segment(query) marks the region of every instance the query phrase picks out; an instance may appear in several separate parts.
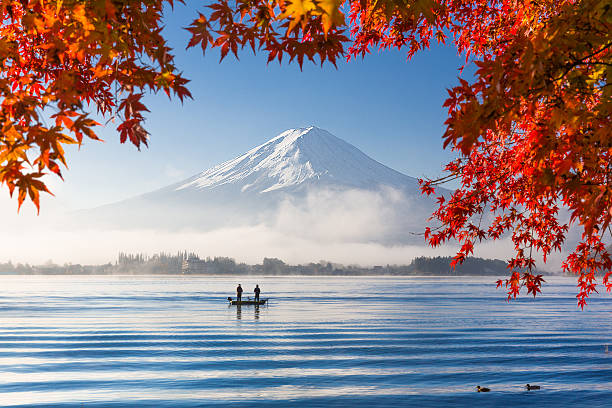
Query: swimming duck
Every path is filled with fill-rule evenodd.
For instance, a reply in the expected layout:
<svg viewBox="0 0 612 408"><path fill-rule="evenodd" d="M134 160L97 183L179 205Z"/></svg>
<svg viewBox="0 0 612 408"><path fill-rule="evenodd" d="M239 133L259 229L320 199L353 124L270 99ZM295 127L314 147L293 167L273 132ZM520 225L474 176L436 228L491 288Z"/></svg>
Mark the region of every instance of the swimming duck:
<svg viewBox="0 0 612 408"><path fill-rule="evenodd" d="M528 390L539 390L541 386L535 385L526 384L525 387Z"/></svg>
<svg viewBox="0 0 612 408"><path fill-rule="evenodd" d="M478 385L477 387L476 385L477 392L489 392L490 390L490 389L486 387L482 387Z"/></svg>

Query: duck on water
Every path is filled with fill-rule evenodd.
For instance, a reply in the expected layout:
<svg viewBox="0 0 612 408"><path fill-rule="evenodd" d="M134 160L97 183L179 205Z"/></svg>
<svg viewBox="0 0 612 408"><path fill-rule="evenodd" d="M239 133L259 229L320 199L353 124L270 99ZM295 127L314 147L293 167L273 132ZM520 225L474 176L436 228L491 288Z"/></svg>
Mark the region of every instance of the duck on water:
<svg viewBox="0 0 612 408"><path fill-rule="evenodd" d="M541 387L537 385L526 384L525 387L528 390L539 390ZM476 385L477 392L490 392L490 389L486 387L482 387L478 385L477 387Z"/></svg>

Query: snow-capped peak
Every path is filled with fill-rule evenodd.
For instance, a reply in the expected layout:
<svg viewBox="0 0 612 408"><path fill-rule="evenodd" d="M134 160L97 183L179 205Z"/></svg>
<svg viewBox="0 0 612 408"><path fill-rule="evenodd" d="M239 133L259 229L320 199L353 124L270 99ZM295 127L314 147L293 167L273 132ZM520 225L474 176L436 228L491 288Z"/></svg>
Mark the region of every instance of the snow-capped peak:
<svg viewBox="0 0 612 408"><path fill-rule="evenodd" d="M313 181L357 187L375 187L381 184L396 186L405 184L413 179L391 169L370 158L355 147L336 137L325 130L311 126L306 128L289 129L263 144L234 159L221 164L203 172L180 184L175 190L192 189L212 189L225 185L232 185L240 188L242 192L254 192L263 193L295 187Z"/></svg>

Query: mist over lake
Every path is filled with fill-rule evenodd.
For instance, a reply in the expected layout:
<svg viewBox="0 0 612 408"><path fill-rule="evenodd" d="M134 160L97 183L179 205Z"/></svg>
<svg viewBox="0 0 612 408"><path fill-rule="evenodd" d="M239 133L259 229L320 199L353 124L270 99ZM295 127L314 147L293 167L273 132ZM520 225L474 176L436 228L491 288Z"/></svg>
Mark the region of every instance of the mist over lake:
<svg viewBox="0 0 612 408"><path fill-rule="evenodd" d="M542 296L535 300L525 297L507 304L502 290L495 290L494 278L367 277L61 276L2 276L0 298L0 407L121 407L290 406L295 407L364 406L576 406L605 407L612 401L612 322L612 299L605 295L593 297L584 312L576 308L575 278L549 277ZM226 296L232 296L238 282L245 288L245 296L251 296L256 282L262 289L261 298L270 298L268 307L228 306ZM476 385L490 387L491 393L476 393ZM525 383L541 385L541 390L526 391Z"/></svg>

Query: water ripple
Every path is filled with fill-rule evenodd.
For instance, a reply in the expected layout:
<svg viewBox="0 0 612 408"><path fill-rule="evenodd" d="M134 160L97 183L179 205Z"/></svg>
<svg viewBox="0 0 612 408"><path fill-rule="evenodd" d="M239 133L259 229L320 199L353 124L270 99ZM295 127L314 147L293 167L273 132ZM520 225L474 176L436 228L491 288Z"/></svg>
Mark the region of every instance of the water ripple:
<svg viewBox="0 0 612 408"><path fill-rule="evenodd" d="M486 278L346 278L261 277L256 280L273 300L268 307L228 307L224 299L236 284L228 277L26 277L2 276L0 303L0 406L27 407L205 407L217 405L277 407L464 406L609 406L612 399L612 329L610 297L596 296L585 313L575 309L574 281L552 278L543 297L507 303ZM479 395L473 388L478 384L490 387L493 392ZM543 388L536 392L526 392L524 383L537 383ZM254 286L255 278L241 278L244 287Z"/></svg>

